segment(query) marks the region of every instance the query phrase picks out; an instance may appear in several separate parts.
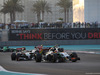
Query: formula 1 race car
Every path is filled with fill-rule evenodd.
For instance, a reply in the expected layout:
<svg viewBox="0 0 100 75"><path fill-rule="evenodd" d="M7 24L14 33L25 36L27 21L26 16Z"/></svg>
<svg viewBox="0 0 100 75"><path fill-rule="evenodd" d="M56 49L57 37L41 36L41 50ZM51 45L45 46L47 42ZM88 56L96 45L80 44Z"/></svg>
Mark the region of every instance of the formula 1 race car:
<svg viewBox="0 0 100 75"><path fill-rule="evenodd" d="M36 51L34 56L35 58L36 63L37 62L41 62L42 60L52 62L65 62L69 60L69 61L76 62L77 60L81 60L80 59L77 54L77 53L74 52L69 55L68 53L64 52L64 49L62 48L51 48L48 52L44 53L40 53L39 51Z"/></svg>
<svg viewBox="0 0 100 75"><path fill-rule="evenodd" d="M25 60L32 60L34 56L34 53L31 51L26 51L24 47L24 49L22 48L18 48L18 50L17 50L11 54L11 60L18 60L16 61Z"/></svg>
<svg viewBox="0 0 100 75"><path fill-rule="evenodd" d="M0 47L0 52L12 52L16 50L17 49L11 48L7 47L9 46L3 46L5 47Z"/></svg>

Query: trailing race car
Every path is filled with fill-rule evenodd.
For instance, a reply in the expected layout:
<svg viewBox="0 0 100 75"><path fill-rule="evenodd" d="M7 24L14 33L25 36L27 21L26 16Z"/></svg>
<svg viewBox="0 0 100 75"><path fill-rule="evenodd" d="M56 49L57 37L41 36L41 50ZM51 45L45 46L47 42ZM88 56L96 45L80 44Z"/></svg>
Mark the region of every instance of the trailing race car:
<svg viewBox="0 0 100 75"><path fill-rule="evenodd" d="M76 62L77 60L80 60L80 58L78 57L77 53L74 52L69 55L68 53L64 52L64 49L63 48L56 48L56 47L53 47L53 48L49 49L49 51L45 53L40 53L38 50L35 52L35 60L36 62L41 62L42 60L49 61L49 62L66 62L66 61L72 61L72 62ZM42 52L44 52L42 51ZM42 50L42 49L41 49Z"/></svg>
<svg viewBox="0 0 100 75"><path fill-rule="evenodd" d="M17 50L13 48L11 48L7 47L9 46L3 46L5 47L0 47L0 52L12 52Z"/></svg>
<svg viewBox="0 0 100 75"><path fill-rule="evenodd" d="M11 54L11 60L18 60L16 61L25 60L32 60L34 56L34 53L31 51L26 51L25 48L17 48L17 50Z"/></svg>

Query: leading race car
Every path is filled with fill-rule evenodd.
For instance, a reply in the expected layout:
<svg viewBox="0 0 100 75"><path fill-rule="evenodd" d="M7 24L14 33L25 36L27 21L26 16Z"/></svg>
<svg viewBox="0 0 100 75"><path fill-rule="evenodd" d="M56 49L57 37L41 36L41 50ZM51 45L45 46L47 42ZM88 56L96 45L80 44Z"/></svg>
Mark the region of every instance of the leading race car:
<svg viewBox="0 0 100 75"><path fill-rule="evenodd" d="M41 51L39 51L37 50L35 51L34 55L35 54L34 57L35 57L35 60L36 62L41 62L41 61L49 61L49 62L66 62L66 61L72 61L72 62L76 62L77 60L80 60L80 58L78 57L77 53L74 52L70 54L70 55L67 53L64 50L63 48L54 47L49 49L48 51L43 53L43 51L41 47ZM42 51L42 52L41 51Z"/></svg>
<svg viewBox="0 0 100 75"><path fill-rule="evenodd" d="M16 61L25 60L32 60L34 57L34 52L25 50L25 48L17 48L17 50L11 54L11 60L18 60Z"/></svg>

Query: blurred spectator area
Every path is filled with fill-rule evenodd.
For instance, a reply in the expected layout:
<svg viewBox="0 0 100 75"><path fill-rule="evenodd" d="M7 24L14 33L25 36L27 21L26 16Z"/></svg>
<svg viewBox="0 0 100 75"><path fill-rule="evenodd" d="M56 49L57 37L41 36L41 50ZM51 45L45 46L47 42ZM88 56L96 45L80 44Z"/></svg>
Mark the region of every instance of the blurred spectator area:
<svg viewBox="0 0 100 75"><path fill-rule="evenodd" d="M43 22L35 23L31 23L25 22L27 23L20 23L6 24L0 24L0 29L32 29L36 28L34 29L39 28L37 29L46 28L44 29L48 28L52 29L53 28L100 28L100 23L95 22L87 23L85 22L81 23L79 22L71 23L57 22L49 23Z"/></svg>

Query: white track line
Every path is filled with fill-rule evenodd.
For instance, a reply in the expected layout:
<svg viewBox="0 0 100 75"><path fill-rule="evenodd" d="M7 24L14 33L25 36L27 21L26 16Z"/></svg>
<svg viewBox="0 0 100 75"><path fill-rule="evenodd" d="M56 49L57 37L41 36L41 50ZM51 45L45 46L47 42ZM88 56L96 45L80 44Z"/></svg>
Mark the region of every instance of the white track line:
<svg viewBox="0 0 100 75"><path fill-rule="evenodd" d="M8 72L12 73L16 73L25 74L37 75L48 75L46 74L35 74L37 73L34 74L30 73L26 73L16 72L8 71L1 66L0 67L0 71Z"/></svg>

